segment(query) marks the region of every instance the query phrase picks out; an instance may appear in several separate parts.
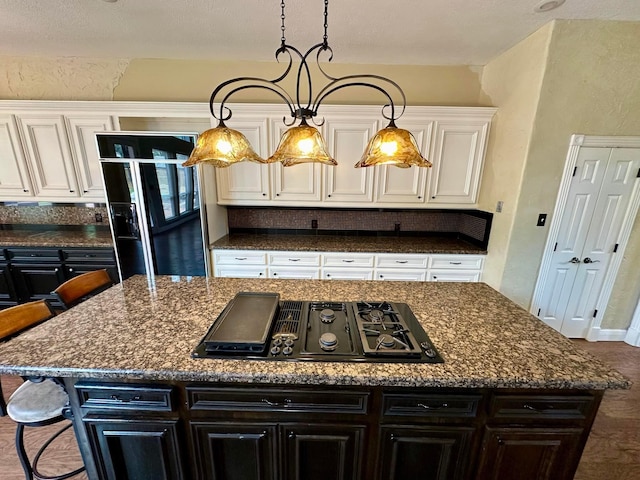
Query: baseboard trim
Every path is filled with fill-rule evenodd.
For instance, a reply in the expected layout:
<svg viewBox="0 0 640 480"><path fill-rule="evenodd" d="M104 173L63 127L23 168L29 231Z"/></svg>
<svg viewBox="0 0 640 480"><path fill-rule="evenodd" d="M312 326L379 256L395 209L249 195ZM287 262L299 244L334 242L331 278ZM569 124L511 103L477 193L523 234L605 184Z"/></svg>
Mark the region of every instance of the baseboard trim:
<svg viewBox="0 0 640 480"><path fill-rule="evenodd" d="M632 327L630 327L624 339L625 342L631 345L636 347L640 347L640 330Z"/></svg>
<svg viewBox="0 0 640 480"><path fill-rule="evenodd" d="M628 334L628 330L624 329L602 329L598 327L593 327L590 331L587 337L587 341L625 341Z"/></svg>

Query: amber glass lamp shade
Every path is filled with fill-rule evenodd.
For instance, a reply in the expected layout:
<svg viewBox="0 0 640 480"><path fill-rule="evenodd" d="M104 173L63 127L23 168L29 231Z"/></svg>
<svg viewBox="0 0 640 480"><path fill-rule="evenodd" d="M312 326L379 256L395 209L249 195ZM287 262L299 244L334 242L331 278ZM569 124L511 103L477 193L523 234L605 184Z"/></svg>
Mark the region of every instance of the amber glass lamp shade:
<svg viewBox="0 0 640 480"><path fill-rule="evenodd" d="M431 167L432 165L429 161L420 154L419 149L412 134L406 130L398 128L392 123L387 127L379 131L369 142L361 159L355 166L357 168L381 165L392 165L403 168L408 168L412 166L425 167Z"/></svg>
<svg viewBox="0 0 640 480"><path fill-rule="evenodd" d="M328 153L324 140L316 128L308 125L304 119L303 119L300 125L289 129L283 134L278 147L274 154L266 161L269 163L276 162L280 162L285 166L290 166L303 163L316 162L334 166L338 164Z"/></svg>
<svg viewBox="0 0 640 480"><path fill-rule="evenodd" d="M247 160L260 163L265 163L267 162L255 153L246 137L241 133L237 131L226 127L222 121L218 126L202 133L198 138L196 145L189 158L182 166L191 166L200 163L210 164L216 167L227 167L235 163Z"/></svg>

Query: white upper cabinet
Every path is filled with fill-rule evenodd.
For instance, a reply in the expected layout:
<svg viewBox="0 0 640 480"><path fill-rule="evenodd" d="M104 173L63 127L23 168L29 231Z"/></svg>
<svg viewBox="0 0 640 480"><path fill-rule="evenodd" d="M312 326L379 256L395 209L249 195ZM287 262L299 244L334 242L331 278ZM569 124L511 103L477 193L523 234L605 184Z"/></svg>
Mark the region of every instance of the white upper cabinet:
<svg viewBox="0 0 640 480"><path fill-rule="evenodd" d="M396 204L419 206L426 202L426 185L429 169L416 167L405 168L383 165L373 168L378 168L375 197L375 201L379 203ZM420 151L424 157L430 159L431 144L434 122L402 122L401 127L411 132L415 139Z"/></svg>
<svg viewBox="0 0 640 480"><path fill-rule="evenodd" d="M327 147L330 153L337 162L338 166L323 166L324 184L324 192L323 201L329 203L373 203L373 192L375 167L363 168L354 168L355 164L359 161L369 141L379 129L377 119L363 118L346 118L332 117L327 119L325 124Z"/></svg>
<svg viewBox="0 0 640 480"><path fill-rule="evenodd" d="M476 203L489 127L489 120L452 119L438 121L435 130L433 155L431 159L433 166L430 177L428 197L428 202L432 204L472 204Z"/></svg>
<svg viewBox="0 0 640 480"><path fill-rule="evenodd" d="M73 158L78 169L78 186L81 196L86 200L92 199L101 202L105 202L105 196L99 159L95 137L95 132L111 131L116 128L114 117L107 115L66 115L65 120L71 144Z"/></svg>
<svg viewBox="0 0 640 480"><path fill-rule="evenodd" d="M32 109L28 112L20 112L15 115L0 115L0 192L3 200L18 200L27 197L38 200L49 201L73 201L83 200L105 202L105 197L94 133L101 131L110 131L117 128L117 118L108 114L80 113L76 114L65 112L61 114Z"/></svg>
<svg viewBox="0 0 640 480"><path fill-rule="evenodd" d="M285 168L279 163L270 165L270 170L272 182L272 189L273 195L271 199L280 202L304 202L306 201L317 202L321 200L321 165L317 163L306 163L290 166ZM281 136L289 127L284 124L281 117L270 119L270 123L272 152L274 152L279 144Z"/></svg>
<svg viewBox="0 0 640 480"><path fill-rule="evenodd" d="M218 204L254 205L258 201L270 200L269 177L269 166L252 162L245 161L237 163L225 168L216 168L216 177ZM245 135L255 152L263 158L267 157L269 152L268 133L268 122L266 118L258 119L237 118L234 116L229 126Z"/></svg>
<svg viewBox="0 0 640 480"><path fill-rule="evenodd" d="M0 193L3 199L7 197L28 197L33 195L30 179L18 131L16 126L14 117L10 115L0 115Z"/></svg>
<svg viewBox="0 0 640 480"><path fill-rule="evenodd" d="M33 176L35 191L35 195L52 198L79 197L78 184L65 128L64 119L61 115L49 115L27 114L16 117L21 131Z"/></svg>

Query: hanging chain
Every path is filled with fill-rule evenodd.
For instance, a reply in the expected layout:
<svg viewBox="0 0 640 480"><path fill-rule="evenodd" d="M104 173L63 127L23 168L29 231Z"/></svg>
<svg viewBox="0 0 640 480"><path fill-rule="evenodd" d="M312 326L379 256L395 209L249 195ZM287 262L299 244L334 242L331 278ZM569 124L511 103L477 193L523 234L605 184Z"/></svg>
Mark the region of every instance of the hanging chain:
<svg viewBox="0 0 640 480"><path fill-rule="evenodd" d="M326 47L328 44L328 0L324 0L324 28L323 43Z"/></svg>
<svg viewBox="0 0 640 480"><path fill-rule="evenodd" d="M281 47L284 47L286 42L285 35L285 4L284 0L282 0L281 3L281 30L282 34L281 39Z"/></svg>

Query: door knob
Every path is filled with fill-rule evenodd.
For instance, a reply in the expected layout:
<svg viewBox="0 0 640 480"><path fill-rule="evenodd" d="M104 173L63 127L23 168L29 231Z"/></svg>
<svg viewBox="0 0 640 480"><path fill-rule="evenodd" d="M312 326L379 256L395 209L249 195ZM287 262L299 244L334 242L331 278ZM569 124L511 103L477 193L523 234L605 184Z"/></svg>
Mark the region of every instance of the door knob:
<svg viewBox="0 0 640 480"><path fill-rule="evenodd" d="M587 257L585 257L583 261L586 264L592 263L596 263L601 262L598 260L592 260L591 258Z"/></svg>
<svg viewBox="0 0 640 480"><path fill-rule="evenodd" d="M576 264L577 263L581 263L580 259L578 257L574 257L567 263L572 263ZM586 260L585 258L585 264L586 262L587 264Z"/></svg>

